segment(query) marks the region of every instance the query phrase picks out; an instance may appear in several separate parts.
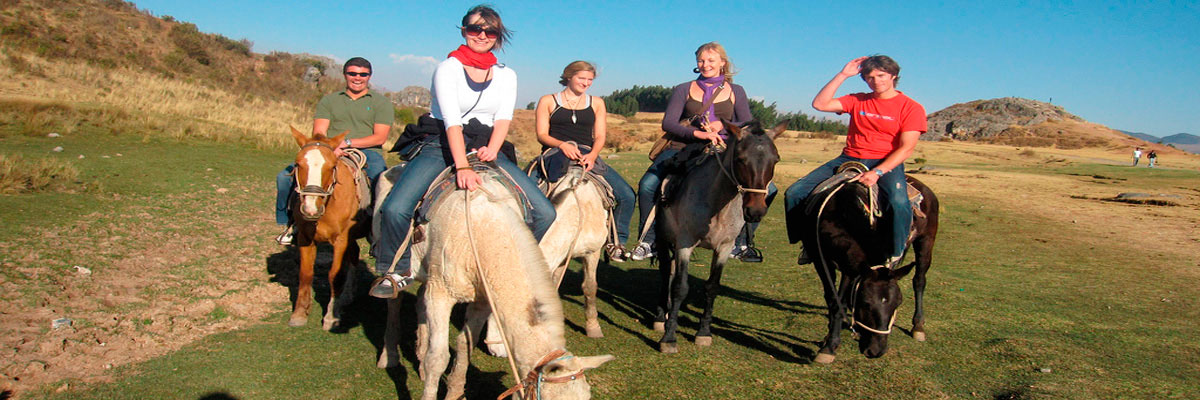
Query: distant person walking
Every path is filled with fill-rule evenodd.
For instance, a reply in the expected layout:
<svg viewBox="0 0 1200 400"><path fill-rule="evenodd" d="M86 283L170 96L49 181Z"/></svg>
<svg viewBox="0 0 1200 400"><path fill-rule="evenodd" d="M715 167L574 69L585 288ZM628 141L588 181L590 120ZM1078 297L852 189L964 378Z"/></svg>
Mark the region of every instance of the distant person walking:
<svg viewBox="0 0 1200 400"><path fill-rule="evenodd" d="M1142 152L1141 147L1136 147L1133 153L1133 166L1137 166L1142 154Z"/></svg>
<svg viewBox="0 0 1200 400"><path fill-rule="evenodd" d="M1157 154L1155 150L1151 150L1148 154L1147 156L1149 164L1148 167L1150 168L1154 168L1156 164L1157 156Z"/></svg>
<svg viewBox="0 0 1200 400"><path fill-rule="evenodd" d="M818 184L832 176L840 165L848 161L857 161L872 169L858 175L854 180L868 186L878 183L879 190L885 195L892 218L892 244L885 267L895 267L904 253L912 220L913 212L906 191L907 186L903 163L912 153L921 134L927 130L927 120L923 106L896 89L901 67L888 56L876 55L852 59L821 89L812 102L813 107L819 111L850 114L847 143L841 155L815 169L791 185L785 192L787 225L790 243L796 243L801 239L803 227L813 226L804 221L804 201ZM858 74L871 89L871 93L855 93L836 98L832 97L844 81ZM802 265L810 262L806 251L802 251L797 263Z"/></svg>
<svg viewBox="0 0 1200 400"><path fill-rule="evenodd" d="M361 149L366 158L365 171L373 186L377 178L386 168L384 158L378 151L369 149L379 149L387 138L394 120L394 108L388 98L369 89L369 81L373 70L369 61L360 57L353 57L342 66L346 86L344 90L325 95L317 104L313 122L312 134L335 135L348 130L345 140L335 150L335 155L342 156L342 150L349 148ZM282 245L291 245L293 236L291 216L289 210L290 200L295 190L296 181L292 175L295 164L290 164L277 175L276 223L285 226L284 232L275 238Z"/></svg>

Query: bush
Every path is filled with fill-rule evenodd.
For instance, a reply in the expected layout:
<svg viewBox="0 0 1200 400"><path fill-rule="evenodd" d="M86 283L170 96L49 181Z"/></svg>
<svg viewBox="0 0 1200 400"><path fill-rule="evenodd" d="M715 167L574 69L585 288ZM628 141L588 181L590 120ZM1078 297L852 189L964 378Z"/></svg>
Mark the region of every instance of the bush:
<svg viewBox="0 0 1200 400"><path fill-rule="evenodd" d="M32 64L22 56L11 53L10 52L7 56L6 61L9 67L18 75L27 75L45 78L46 76L41 67Z"/></svg>
<svg viewBox="0 0 1200 400"><path fill-rule="evenodd" d="M25 193L55 190L65 190L74 186L79 175L79 171L70 163L56 158L42 158L35 160L28 160L16 155L6 156L0 153L0 193Z"/></svg>
<svg viewBox="0 0 1200 400"><path fill-rule="evenodd" d="M204 43L204 35L200 33L195 25L190 23L182 23L172 28L169 34L173 42L182 53L188 57L203 65L209 65L211 62L211 57L205 48Z"/></svg>

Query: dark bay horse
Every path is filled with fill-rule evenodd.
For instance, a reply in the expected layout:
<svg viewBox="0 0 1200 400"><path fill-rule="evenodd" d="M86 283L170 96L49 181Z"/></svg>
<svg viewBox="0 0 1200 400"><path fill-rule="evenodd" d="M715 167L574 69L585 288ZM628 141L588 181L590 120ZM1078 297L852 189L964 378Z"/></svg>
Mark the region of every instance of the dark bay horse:
<svg viewBox="0 0 1200 400"><path fill-rule="evenodd" d="M849 312L849 327L859 336L859 350L868 358L880 357L887 352L887 340L893 326L898 308L904 299L897 281L914 270L913 281L915 304L912 333L917 341L925 341L923 296L938 228L939 201L927 185L908 175L907 180L921 195L908 240L914 250L915 262L894 269L884 265L892 244L889 213L882 213L882 217L872 217L868 188L856 182L846 181L810 197L804 221L814 228L804 228L802 241L821 280L828 309L828 333L814 361L830 364L834 360L845 318ZM847 171L835 176L847 180L856 175L858 171ZM842 275L838 287L834 287L839 271Z"/></svg>
<svg viewBox="0 0 1200 400"><path fill-rule="evenodd" d="M295 161L295 173L298 195L291 208L294 216L295 244L299 250L300 260L299 285L293 311L288 323L291 327L305 325L313 297L312 283L318 243L330 243L333 248L332 264L329 271L330 301L323 319L323 328L328 331L339 321L342 305L349 302L352 292L353 274L349 273L358 260L359 250L357 239L365 237L371 227L369 214L360 212L360 198L355 174L359 168L344 158L335 157L334 150L345 136L346 132L331 138L321 134L309 138L292 127L292 134L300 148ZM343 264L351 269L341 274Z"/></svg>
<svg viewBox="0 0 1200 400"><path fill-rule="evenodd" d="M665 333L659 342L660 352L677 353L676 334L679 310L688 293L688 265L693 249L698 246L713 250L713 261L705 290L704 310L695 339L697 345L712 345L710 327L715 299L718 293L723 268L730 256L734 242L745 222L759 222L767 211L767 186L772 180L775 166L781 158L772 139L785 130L786 122L765 132L757 122L752 121L740 126L724 121L729 133L726 152L708 155L697 167L690 168L678 187L673 201L659 202L656 244L661 280L655 327Z"/></svg>

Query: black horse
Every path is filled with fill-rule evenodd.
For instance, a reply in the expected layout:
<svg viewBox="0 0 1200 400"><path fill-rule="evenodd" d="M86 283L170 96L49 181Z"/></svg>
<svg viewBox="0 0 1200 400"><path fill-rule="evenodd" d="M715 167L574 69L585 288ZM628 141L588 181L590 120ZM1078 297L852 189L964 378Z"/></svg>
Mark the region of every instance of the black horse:
<svg viewBox="0 0 1200 400"><path fill-rule="evenodd" d="M909 239L916 261L895 269L884 265L892 242L890 213L876 213L877 207L871 207L870 189L856 182L844 181L823 191L821 187L810 197L804 221L815 229L803 228L802 240L821 280L828 309L828 333L815 361L822 363L832 363L840 343L842 326L849 310L850 321L846 323L859 337L859 350L869 358L881 357L887 350L887 340L903 297L897 281L915 269L913 284L915 303L912 332L914 339L925 341L923 306L923 295L938 227L939 201L930 188L910 175L907 181L920 192L922 198L915 214ZM858 173L850 170L834 177L848 179ZM839 271L842 275L838 287L834 287Z"/></svg>
<svg viewBox="0 0 1200 400"><path fill-rule="evenodd" d="M780 158L773 139L786 128L786 122L766 131L756 122L752 121L739 126L724 121L729 133L726 152L712 153L709 148L696 148L706 152L698 165L686 164L687 174L679 183L671 200L659 201L656 244L661 280L655 328L664 332L659 350L670 354L678 351L675 337L679 310L688 293L688 265L693 249L698 246L713 249L712 265L705 289L704 310L695 339L696 345L712 345L710 327L714 302L718 292L722 270L730 255L735 240L746 222L758 222L767 213L767 186L772 180L775 166Z"/></svg>

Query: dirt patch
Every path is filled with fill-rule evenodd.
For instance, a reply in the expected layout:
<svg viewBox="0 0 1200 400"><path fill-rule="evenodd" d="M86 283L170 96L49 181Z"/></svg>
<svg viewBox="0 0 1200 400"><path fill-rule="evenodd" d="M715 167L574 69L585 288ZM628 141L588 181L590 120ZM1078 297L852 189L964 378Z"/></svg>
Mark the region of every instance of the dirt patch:
<svg viewBox="0 0 1200 400"><path fill-rule="evenodd" d="M271 194L247 186L230 188L221 198L208 191L160 198L129 198L122 201L132 204L114 215L88 214L70 226L27 227L20 239L0 245L0 251L10 255L2 267L11 272L0 277L0 388L19 392L63 379L100 380L115 366L142 361L170 352L204 336L257 323L270 313L288 309L288 288L269 282L263 255L281 250L262 233L272 229L266 212L232 205L260 203ZM164 200L173 207L160 207Z"/></svg>

